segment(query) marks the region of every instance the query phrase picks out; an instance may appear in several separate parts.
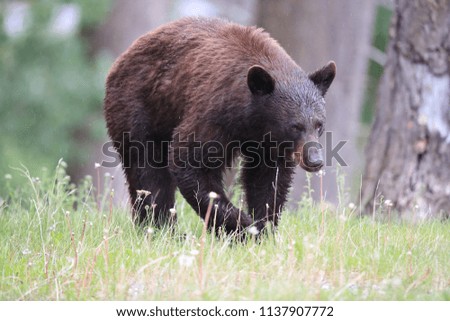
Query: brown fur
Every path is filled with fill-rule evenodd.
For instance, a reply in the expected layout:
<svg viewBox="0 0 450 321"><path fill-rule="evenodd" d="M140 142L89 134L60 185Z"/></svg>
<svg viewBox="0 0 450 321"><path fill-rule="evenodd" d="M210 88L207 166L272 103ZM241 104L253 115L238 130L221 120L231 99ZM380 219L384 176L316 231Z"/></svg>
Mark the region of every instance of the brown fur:
<svg viewBox="0 0 450 321"><path fill-rule="evenodd" d="M184 160L196 160L191 134L195 134L195 140L204 143L214 141L223 146L232 141L245 142L261 142L265 133L270 133L276 142L292 141L298 150L303 146L307 135L317 137L317 123L324 124L325 116L322 98L334 77L335 69L334 63L308 77L270 36L261 29L242 26L217 19L186 18L161 27L139 38L114 64L107 79L105 103L105 115L109 134L121 156L137 220L141 223L151 219L159 226L169 219L168 209L174 206L174 193L177 186L190 205L204 218L209 201L208 192L213 191L219 194L217 214L209 223L217 228L222 226L229 232L240 230L255 223L260 230L268 219L276 224L290 185L293 169L285 164L292 161L292 147L287 158L277 156L273 167L259 164L244 165L242 177L250 215L240 211L231 204L223 191L222 174L225 167L235 155L250 155L250 148L242 149L227 159L227 163L213 169L204 158L201 166L177 167ZM144 149L140 144L147 141L160 147L161 152ZM140 200L135 190L148 190L153 194ZM261 146L253 146L263 159L267 156ZM275 202L273 183L277 180L277 198ZM151 161L142 168L144 154ZM256 66L254 76L250 76L249 68ZM152 204L156 207L152 215L148 215ZM162 158L162 163L152 162L158 156ZM129 140L123 140L124 133L129 133ZM162 142L173 142L170 148Z"/></svg>

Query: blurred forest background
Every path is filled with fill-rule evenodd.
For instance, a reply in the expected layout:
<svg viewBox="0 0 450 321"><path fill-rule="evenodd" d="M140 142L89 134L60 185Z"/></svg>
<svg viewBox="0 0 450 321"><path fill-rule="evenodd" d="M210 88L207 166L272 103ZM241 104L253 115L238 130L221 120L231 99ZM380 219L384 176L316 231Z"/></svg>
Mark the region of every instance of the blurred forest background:
<svg viewBox="0 0 450 321"><path fill-rule="evenodd" d="M333 147L340 141L347 141L339 153L348 165L340 168L334 163L326 168L323 184L324 197L329 203L359 202L364 166L364 149L374 117L379 83L387 55L390 24L395 7L393 2L385 0L314 0L303 1L297 0L119 0L22 1L1 1L0 6L0 181L0 194L12 176L20 175L13 169L25 165L33 175L38 176L43 167L53 168L60 157L66 160L71 177L75 181L88 174L97 179L94 163L102 161L101 146L107 139L102 110L105 77L114 59L128 47L137 37L166 22L185 16L219 16L242 24L262 26L278 41L306 72L313 71L331 60L335 60L338 67L337 77L327 96L327 131L333 131ZM126 204L128 198L120 168L100 170L110 172L115 178L117 203ZM295 204L300 198L306 183L305 174L299 169L290 203ZM313 189L319 190L319 178L313 177ZM338 199L343 195L349 195L346 200Z"/></svg>

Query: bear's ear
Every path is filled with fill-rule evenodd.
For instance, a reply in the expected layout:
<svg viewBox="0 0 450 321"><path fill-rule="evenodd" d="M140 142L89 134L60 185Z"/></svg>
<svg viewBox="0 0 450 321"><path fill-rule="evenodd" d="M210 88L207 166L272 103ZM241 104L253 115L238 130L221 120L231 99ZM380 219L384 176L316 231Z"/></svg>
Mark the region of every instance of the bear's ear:
<svg viewBox="0 0 450 321"><path fill-rule="evenodd" d="M308 75L309 79L313 82L320 91L323 97L326 93L331 84L335 77L336 73L336 65L334 61L330 61L329 63L319 70L316 71Z"/></svg>
<svg viewBox="0 0 450 321"><path fill-rule="evenodd" d="M262 67L257 65L253 65L248 71L247 78L247 83L250 90L254 95L264 95L272 93L275 87L275 82L271 75Z"/></svg>

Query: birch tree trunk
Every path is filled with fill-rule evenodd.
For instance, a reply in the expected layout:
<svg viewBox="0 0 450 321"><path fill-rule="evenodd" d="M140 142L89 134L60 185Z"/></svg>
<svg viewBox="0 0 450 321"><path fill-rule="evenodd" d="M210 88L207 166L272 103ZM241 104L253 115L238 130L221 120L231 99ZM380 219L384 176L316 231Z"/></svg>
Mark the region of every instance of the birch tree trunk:
<svg viewBox="0 0 450 321"><path fill-rule="evenodd" d="M380 204L379 199L390 200L403 217L417 220L430 217L448 217L450 212L450 38L450 0L423 1L397 0L390 33L391 37L384 74L381 81L375 121L366 150L367 159L362 194L362 203L370 213Z"/></svg>

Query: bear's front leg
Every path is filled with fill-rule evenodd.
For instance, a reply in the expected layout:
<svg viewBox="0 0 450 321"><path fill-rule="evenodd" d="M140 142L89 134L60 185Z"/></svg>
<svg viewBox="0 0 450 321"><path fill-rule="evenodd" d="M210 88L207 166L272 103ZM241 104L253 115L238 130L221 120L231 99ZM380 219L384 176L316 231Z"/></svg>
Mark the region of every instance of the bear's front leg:
<svg viewBox="0 0 450 321"><path fill-rule="evenodd" d="M294 169L280 164L276 164L272 165L262 162L258 164L250 163L244 164L241 177L246 196L249 212L254 218L254 223L260 232L264 228L267 222L271 222L275 228L276 227L286 200L292 180Z"/></svg>
<svg viewBox="0 0 450 321"><path fill-rule="evenodd" d="M217 161L213 164L207 161L198 151L198 146L188 145L180 146L175 142L172 147L171 154L170 170L176 181L178 187L181 193L186 200L198 214L201 218L205 220L210 201L210 192L214 192L219 196L214 201L214 206L211 211L208 226L218 231L222 226L228 234L236 232L238 233L243 232L245 228L249 227L253 222L249 215L235 207L226 196L223 185L223 174L225 166L224 162Z"/></svg>

